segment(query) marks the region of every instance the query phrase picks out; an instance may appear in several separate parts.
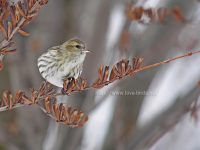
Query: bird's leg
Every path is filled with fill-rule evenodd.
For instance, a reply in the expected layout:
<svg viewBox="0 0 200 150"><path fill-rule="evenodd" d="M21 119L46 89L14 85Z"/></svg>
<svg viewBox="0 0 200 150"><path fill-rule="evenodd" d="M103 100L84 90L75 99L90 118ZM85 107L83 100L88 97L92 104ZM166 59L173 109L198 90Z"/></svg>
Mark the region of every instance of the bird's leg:
<svg viewBox="0 0 200 150"><path fill-rule="evenodd" d="M64 95L68 94L67 93L63 87L61 90L61 93Z"/></svg>
<svg viewBox="0 0 200 150"><path fill-rule="evenodd" d="M62 94L66 94L69 95L69 92L67 91L71 91L69 89L74 85L75 81L76 80L72 77L69 77L63 80L64 82L62 90L61 89Z"/></svg>

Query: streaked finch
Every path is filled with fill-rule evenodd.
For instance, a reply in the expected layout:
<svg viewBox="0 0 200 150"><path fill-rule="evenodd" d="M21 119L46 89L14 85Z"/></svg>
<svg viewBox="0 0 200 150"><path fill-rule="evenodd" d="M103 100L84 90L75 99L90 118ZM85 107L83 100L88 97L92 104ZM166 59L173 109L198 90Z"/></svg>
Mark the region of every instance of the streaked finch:
<svg viewBox="0 0 200 150"><path fill-rule="evenodd" d="M86 47L85 43L78 39L71 39L59 46L56 46L49 48L47 52L42 54L38 59L38 64L39 71L44 79L46 80L50 83L58 87L63 87L63 81L72 77L76 79L79 77L82 72L83 64L84 61L86 56L86 53L89 52L86 48Z"/></svg>

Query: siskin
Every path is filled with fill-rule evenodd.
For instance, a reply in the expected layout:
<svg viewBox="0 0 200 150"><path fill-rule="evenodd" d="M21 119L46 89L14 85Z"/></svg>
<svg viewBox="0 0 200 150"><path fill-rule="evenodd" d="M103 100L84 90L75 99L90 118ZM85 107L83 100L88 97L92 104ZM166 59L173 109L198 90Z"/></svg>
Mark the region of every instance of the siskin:
<svg viewBox="0 0 200 150"><path fill-rule="evenodd" d="M37 63L39 70L39 71L43 78L49 82L50 83L58 87L63 87L63 84L64 80L68 79L73 77L73 78L77 79L80 75L82 73L83 63L85 59L86 55L87 52L91 52L86 49L86 44L80 40L78 39L71 39L62 44L62 45L49 48L47 52L41 55L38 59L38 63Z"/></svg>

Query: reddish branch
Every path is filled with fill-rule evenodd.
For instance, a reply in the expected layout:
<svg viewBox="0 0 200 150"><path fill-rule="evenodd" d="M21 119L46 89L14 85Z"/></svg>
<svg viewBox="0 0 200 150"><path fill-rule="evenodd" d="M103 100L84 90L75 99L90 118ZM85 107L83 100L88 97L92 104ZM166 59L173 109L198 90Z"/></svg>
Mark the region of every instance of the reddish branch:
<svg viewBox="0 0 200 150"><path fill-rule="evenodd" d="M55 94L55 91L50 84L44 83L43 83L39 89L40 90L36 90L32 89L29 91L31 92L30 96L27 96L24 92L20 91L17 91L15 95L13 95L8 91L4 91L0 103L0 110L2 111L6 110L10 110L17 107L31 105L37 104L45 113L54 119L58 122L62 123L71 127L82 127L88 119L88 117L84 115L84 113L76 109L74 109L65 105L61 103L57 105L56 98L56 97L51 96L51 98L48 96ZM41 99L42 97L44 104L43 107L39 102Z"/></svg>
<svg viewBox="0 0 200 150"><path fill-rule="evenodd" d="M15 50L12 49L12 40L15 34L18 33L19 33L24 36L28 36L29 35L27 32L23 31L24 26L25 26L31 22L35 16L37 16L38 13L42 6L46 4L49 1L47 0L25 0L23 3L20 1L14 5L10 5L8 1L6 0L0 0L0 30L4 37L4 39L0 44L0 70L1 70L3 66L2 63L3 56L9 53L11 53L15 51Z"/></svg>
<svg viewBox="0 0 200 150"><path fill-rule="evenodd" d="M64 89L67 95L73 92L85 90L91 88L97 88L95 89L101 88L115 81L123 78L129 76L133 76L137 73L146 70L151 69L155 67L170 63L171 62L176 60L179 59L191 56L195 54L200 53L200 51L196 51L194 52L190 52L186 54L179 56L157 63L151 65L143 66L142 67L143 62L143 58L138 58L136 57L132 59L132 63L130 63L130 61L125 59L123 60L122 60L112 67L111 71L109 70L109 66L104 66L106 67L101 66L98 71L98 78L92 85L88 86L87 81L84 79L79 79L82 81L76 80L72 80L72 82L69 82L67 79L64 83ZM57 93L57 95L63 94L61 93Z"/></svg>
<svg viewBox="0 0 200 150"><path fill-rule="evenodd" d="M57 121L69 126L74 127L80 127L84 125L89 118L80 111L67 106L61 103L59 104L56 103L56 97L60 95L65 95L62 93L55 93L55 91L50 84L43 83L38 90L31 89L31 95L27 96L24 92L18 91L14 96L8 91L3 92L2 100L0 102L0 111L9 110L18 107L36 104L48 115ZM192 52L176 57L161 62L146 66L142 67L143 59L141 58L134 58L130 64L130 61L125 59L120 61L115 65L114 65L110 71L109 66L104 66L106 67L101 66L98 71L98 77L92 85L88 85L87 81L82 78L76 80L72 79L64 81L64 90L66 94L72 94L70 93L81 91L92 88L98 89L103 87L114 82L114 81L122 79L128 76L133 77L136 73L156 67L161 65L166 64L179 59L191 56L194 54L200 53L200 51L195 51L197 52ZM43 107L39 102L41 101L45 102Z"/></svg>

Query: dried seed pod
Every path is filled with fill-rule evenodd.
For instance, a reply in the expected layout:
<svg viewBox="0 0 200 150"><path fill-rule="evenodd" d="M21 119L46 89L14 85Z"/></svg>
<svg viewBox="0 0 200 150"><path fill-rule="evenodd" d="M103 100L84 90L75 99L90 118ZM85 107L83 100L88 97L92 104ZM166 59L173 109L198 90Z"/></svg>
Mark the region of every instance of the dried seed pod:
<svg viewBox="0 0 200 150"><path fill-rule="evenodd" d="M24 92L20 91L17 91L17 92L14 98L14 104L22 103L21 102L23 95L24 97Z"/></svg>
<svg viewBox="0 0 200 150"><path fill-rule="evenodd" d="M68 80L64 80L63 88L64 92L64 93L69 94L73 91L76 91L77 89L77 82L73 77L71 78L66 79Z"/></svg>
<svg viewBox="0 0 200 150"><path fill-rule="evenodd" d="M16 8L15 10L15 14L14 12L15 16L15 19L17 23L20 21L21 17L19 12Z"/></svg>
<svg viewBox="0 0 200 150"><path fill-rule="evenodd" d="M87 80L80 77L76 80L76 84L77 90L81 91L87 88Z"/></svg>
<svg viewBox="0 0 200 150"><path fill-rule="evenodd" d="M185 22L186 20L182 13L180 8L176 6L172 9L172 13L177 21L181 22Z"/></svg>
<svg viewBox="0 0 200 150"><path fill-rule="evenodd" d="M12 24L9 20L8 25L7 37L9 38L12 32Z"/></svg>
<svg viewBox="0 0 200 150"><path fill-rule="evenodd" d="M22 17L26 18L26 15L24 9L23 11L22 3L20 1L15 5L16 9Z"/></svg>
<svg viewBox="0 0 200 150"><path fill-rule="evenodd" d="M32 105L33 103L33 101L25 95L24 96L23 94L22 99L20 102L21 104L28 105Z"/></svg>
<svg viewBox="0 0 200 150"><path fill-rule="evenodd" d="M50 98L48 97L46 97L44 102L44 106L46 107L44 107L47 112L47 113L51 113L52 111L50 103Z"/></svg>
<svg viewBox="0 0 200 150"><path fill-rule="evenodd" d="M31 9L35 3L35 0L28 0L28 8Z"/></svg>
<svg viewBox="0 0 200 150"><path fill-rule="evenodd" d="M84 113L76 109L73 109L70 107L65 106L65 110L66 114L65 115L66 119L63 123L73 128L76 127L81 127L87 122L88 118L88 117L84 115Z"/></svg>
<svg viewBox="0 0 200 150"><path fill-rule="evenodd" d="M110 75L109 70L109 66L104 66L106 67L101 66L98 71L98 79L96 79L96 80L93 84L92 86L95 88L99 88L103 87L103 86L108 84L109 80L109 75L110 77L109 73Z"/></svg>
<svg viewBox="0 0 200 150"><path fill-rule="evenodd" d="M44 5L48 3L48 0L43 0L39 2L41 4L39 5Z"/></svg>
<svg viewBox="0 0 200 150"><path fill-rule="evenodd" d="M109 73L109 66L105 66L103 75L103 79L102 83L106 83L108 81Z"/></svg>
<svg viewBox="0 0 200 150"><path fill-rule="evenodd" d="M20 29L19 28L18 33L19 33L23 36L29 36L29 33L24 31Z"/></svg>
<svg viewBox="0 0 200 150"><path fill-rule="evenodd" d="M111 71L109 79L109 81L113 81L112 82L117 79L117 75L115 74L114 69L116 72L116 67L114 66Z"/></svg>
<svg viewBox="0 0 200 150"><path fill-rule="evenodd" d="M126 14L128 18L134 21L147 22L143 20L144 16L148 17L148 18L150 21L151 22L163 23L168 16L170 16L175 17L176 21L181 22L187 21L186 20L182 13L180 8L176 6L175 7L171 9L167 8L157 8L159 9L151 8L147 8L147 9L142 7L138 7L134 5L130 4L129 4L126 11Z"/></svg>
<svg viewBox="0 0 200 150"><path fill-rule="evenodd" d="M59 115L60 117L59 113L60 115L59 106L58 104L53 104L53 112L55 116L57 122L61 121L60 120Z"/></svg>
<svg viewBox="0 0 200 150"><path fill-rule="evenodd" d="M1 21L0 23L0 31L3 33L4 37L8 38L7 37L7 32L5 28L2 23Z"/></svg>

